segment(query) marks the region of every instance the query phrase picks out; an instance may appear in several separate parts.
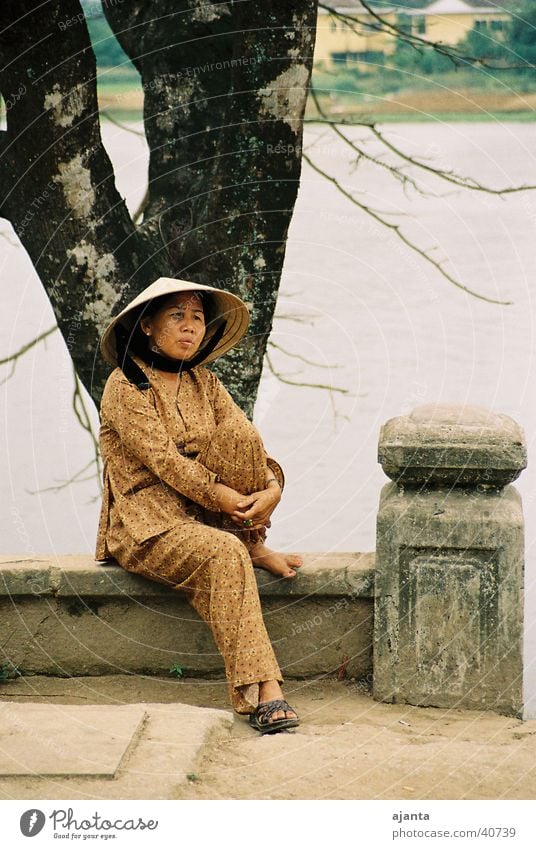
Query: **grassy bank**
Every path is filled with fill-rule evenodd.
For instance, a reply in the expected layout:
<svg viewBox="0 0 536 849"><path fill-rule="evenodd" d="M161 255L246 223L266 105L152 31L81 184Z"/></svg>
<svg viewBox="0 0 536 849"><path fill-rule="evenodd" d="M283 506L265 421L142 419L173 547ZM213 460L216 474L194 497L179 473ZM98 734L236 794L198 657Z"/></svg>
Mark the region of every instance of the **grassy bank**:
<svg viewBox="0 0 536 849"><path fill-rule="evenodd" d="M385 80L361 79L358 87L355 80L345 89L344 75L337 76L337 86L333 85L333 76L324 74L315 76L314 82L323 112L331 119L388 122L460 122L505 121L530 122L536 120L536 80L517 89L513 89L513 81L500 85L470 86L467 75L453 73L415 81L409 87L406 80L399 81L398 88L388 87ZM99 74L98 87L99 105L105 119L133 122L143 120L143 93L138 75L110 72ZM320 116L311 97L307 105L306 118L311 120Z"/></svg>
<svg viewBox="0 0 536 849"><path fill-rule="evenodd" d="M377 120L382 122L473 121L531 121L536 119L536 80L510 73L500 77L473 70L454 71L430 76L396 72L386 68L373 74L359 74L342 71L336 74L315 71L313 83L318 94L322 110L331 118L350 120ZM139 77L111 71L99 74L99 104L110 116L119 120L142 120L143 98ZM308 103L306 118L311 119L319 116L311 97Z"/></svg>
<svg viewBox="0 0 536 849"><path fill-rule="evenodd" d="M530 121L536 118L536 79L510 72L501 75L474 69L459 70L430 75L399 69L381 67L373 73L362 73L348 69L333 73L314 71L313 84L322 108L330 117L347 119L366 116L371 119L385 121L419 121L442 120L488 121L503 120ZM309 118L318 115L313 103L310 99L307 113Z"/></svg>

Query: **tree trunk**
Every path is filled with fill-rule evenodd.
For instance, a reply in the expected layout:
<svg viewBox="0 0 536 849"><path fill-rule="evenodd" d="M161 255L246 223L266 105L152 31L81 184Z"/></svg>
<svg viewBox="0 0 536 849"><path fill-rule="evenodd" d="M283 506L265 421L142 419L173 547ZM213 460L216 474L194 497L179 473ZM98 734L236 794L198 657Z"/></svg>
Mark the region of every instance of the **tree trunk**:
<svg viewBox="0 0 536 849"><path fill-rule="evenodd" d="M245 412L252 414L279 287L287 233L299 185L303 115L312 65L317 0L279 0L263 5L250 0L213 4L204 0L160 0L157 6L138 0L105 0L103 10L117 37L141 74L144 93L144 124L150 151L148 203L142 223L136 230L115 187L112 168L100 138L95 85L95 60L77 0L52 0L48 3L6 1L0 8L5 71L0 74L0 90L9 104L7 133L3 134L0 165L3 186L0 214L12 221L44 284L81 379L98 403L107 371L96 354L98 338L111 313L159 275L182 276L232 290L250 304L252 319L249 335L242 345L218 362L215 368Z"/></svg>
<svg viewBox="0 0 536 849"><path fill-rule="evenodd" d="M214 366L242 408L252 414L282 271L287 233L298 189L301 166L302 121L312 65L316 19L316 0L300 0L291 4L286 0L262 4L254 1L211 4L202 0L189 3L161 0L156 18L153 7L140 0L127 0L120 5L104 4L105 13L119 40L141 74L145 97L144 120L150 151L149 200L141 229L151 234L162 233L174 276L186 270L194 279L233 290L251 306L252 318L250 332L244 343Z"/></svg>
<svg viewBox="0 0 536 849"><path fill-rule="evenodd" d="M77 19L82 10L77 0L51 0L47 4L9 0L0 6L2 69L0 73L0 90L7 104L7 132L2 133L0 164L0 215L10 220L45 286L59 326L81 380L98 404L108 369L95 354L99 336L115 305L147 284L158 275L157 263L147 260L151 255L143 235L136 233L124 202L116 190L112 167L101 140L97 107L95 61L84 19ZM76 22L63 30L66 21Z"/></svg>

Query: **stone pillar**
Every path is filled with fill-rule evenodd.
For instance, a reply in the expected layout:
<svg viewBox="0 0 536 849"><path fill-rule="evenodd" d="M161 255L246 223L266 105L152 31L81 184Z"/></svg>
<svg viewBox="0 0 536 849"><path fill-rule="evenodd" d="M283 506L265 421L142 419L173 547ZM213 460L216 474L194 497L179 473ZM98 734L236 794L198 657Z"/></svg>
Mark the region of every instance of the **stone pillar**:
<svg viewBox="0 0 536 849"><path fill-rule="evenodd" d="M377 524L373 697L379 700L449 708L480 709L519 716L522 711L522 669L524 529L520 495L510 484L526 466L526 449L523 431L513 419L475 406L429 405L416 408L410 415L391 419L380 429L379 461L392 482L382 488Z"/></svg>

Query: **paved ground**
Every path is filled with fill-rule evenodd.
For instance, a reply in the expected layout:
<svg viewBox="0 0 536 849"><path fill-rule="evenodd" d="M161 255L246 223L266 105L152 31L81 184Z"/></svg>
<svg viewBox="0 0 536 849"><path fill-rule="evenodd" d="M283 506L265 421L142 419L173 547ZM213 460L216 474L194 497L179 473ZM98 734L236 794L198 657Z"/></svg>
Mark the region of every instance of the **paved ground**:
<svg viewBox="0 0 536 849"><path fill-rule="evenodd" d="M330 679L286 682L285 694L303 721L297 731L262 737L229 710L224 682L189 679L184 681L138 676L106 676L68 679L33 677L5 682L0 687L0 747L3 751L0 790L1 799L286 799L533 799L536 795L536 721L527 722L486 713L379 704L357 683Z"/></svg>

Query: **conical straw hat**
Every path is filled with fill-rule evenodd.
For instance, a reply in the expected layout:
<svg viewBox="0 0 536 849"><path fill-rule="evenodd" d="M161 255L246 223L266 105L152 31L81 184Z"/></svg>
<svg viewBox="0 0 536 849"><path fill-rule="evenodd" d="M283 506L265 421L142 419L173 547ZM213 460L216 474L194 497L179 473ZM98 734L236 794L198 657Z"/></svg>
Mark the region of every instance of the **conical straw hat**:
<svg viewBox="0 0 536 849"><path fill-rule="evenodd" d="M115 328L120 323L129 333L133 331L139 315L138 308L155 298L185 291L209 293L215 308L211 313L212 324L218 326L225 321L225 328L221 338L213 350L208 353L205 359L197 360L197 364L213 361L234 346L246 333L249 323L249 314L246 304L237 296L229 292L205 285L183 280L161 277L137 295L118 315L113 318L101 337L100 350L103 357L110 365L118 366ZM197 353L202 355L203 344Z"/></svg>

